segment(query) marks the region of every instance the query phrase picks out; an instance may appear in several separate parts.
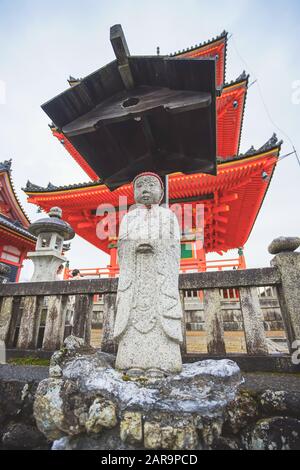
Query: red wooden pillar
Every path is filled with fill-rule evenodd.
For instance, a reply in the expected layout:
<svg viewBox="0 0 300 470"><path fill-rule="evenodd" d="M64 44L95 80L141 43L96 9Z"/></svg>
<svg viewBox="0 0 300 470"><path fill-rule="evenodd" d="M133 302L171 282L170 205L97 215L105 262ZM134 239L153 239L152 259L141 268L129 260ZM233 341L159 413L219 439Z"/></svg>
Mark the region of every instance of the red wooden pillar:
<svg viewBox="0 0 300 470"><path fill-rule="evenodd" d="M197 261L198 261L198 272L206 272L207 269L206 264L206 255L205 251L203 247L203 241L201 240L196 240L195 244ZM198 291L198 297L200 301L203 301L203 291Z"/></svg>
<svg viewBox="0 0 300 470"><path fill-rule="evenodd" d="M206 272L206 255L205 251L203 247L203 242L200 240L196 240L195 244L196 252L196 256L198 264L198 272Z"/></svg>
<svg viewBox="0 0 300 470"><path fill-rule="evenodd" d="M239 256L239 265L238 269L241 270L247 269L246 268L246 262L244 254L244 248L239 248L238 252Z"/></svg>
<svg viewBox="0 0 300 470"><path fill-rule="evenodd" d="M109 273L109 277L115 278L113 277L115 277L118 270L117 257L117 240L113 241L109 244L110 252L110 258Z"/></svg>
<svg viewBox="0 0 300 470"><path fill-rule="evenodd" d="M15 283L19 282L20 274L21 274L21 270L23 267L23 261L26 259L27 255L27 251L23 251L21 254L20 258L20 262L16 278Z"/></svg>

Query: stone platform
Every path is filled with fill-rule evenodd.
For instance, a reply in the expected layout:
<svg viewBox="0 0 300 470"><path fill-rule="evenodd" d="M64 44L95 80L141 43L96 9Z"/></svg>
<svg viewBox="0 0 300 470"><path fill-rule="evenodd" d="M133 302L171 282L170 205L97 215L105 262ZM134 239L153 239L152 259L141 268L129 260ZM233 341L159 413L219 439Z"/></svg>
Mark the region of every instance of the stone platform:
<svg viewBox="0 0 300 470"><path fill-rule="evenodd" d="M34 413L40 431L50 440L54 441L53 449L72 448L93 448L94 442L100 440L106 443L108 438L114 441L113 448L182 449L195 449L209 446L213 441L215 435L221 434L226 408L236 398L242 379L239 367L233 361L227 360L216 361L210 360L184 365L181 373L163 378L150 378L144 377L132 378L121 372L114 369L114 356L84 347L83 341L70 336L65 342L66 348L54 354L51 361L50 377L40 383L36 394Z"/></svg>

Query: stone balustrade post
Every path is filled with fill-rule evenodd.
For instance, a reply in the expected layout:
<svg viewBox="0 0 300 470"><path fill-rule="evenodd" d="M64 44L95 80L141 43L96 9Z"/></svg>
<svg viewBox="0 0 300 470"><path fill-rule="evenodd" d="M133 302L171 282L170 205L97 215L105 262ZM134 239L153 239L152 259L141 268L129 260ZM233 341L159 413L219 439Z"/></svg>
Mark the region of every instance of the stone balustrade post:
<svg viewBox="0 0 300 470"><path fill-rule="evenodd" d="M103 298L104 298L103 324L103 331L101 345L101 351L114 354L117 350L117 346L116 342L113 337L114 327L116 315L116 294L112 293L104 294Z"/></svg>
<svg viewBox="0 0 300 470"><path fill-rule="evenodd" d="M281 277L281 284L278 290L279 301L286 330L287 338L290 352L292 353L295 348L295 342L300 340L300 253L295 251L300 245L300 238L290 238L282 237L273 241L269 248L269 253L275 256L271 262L271 266L275 267L280 271Z"/></svg>

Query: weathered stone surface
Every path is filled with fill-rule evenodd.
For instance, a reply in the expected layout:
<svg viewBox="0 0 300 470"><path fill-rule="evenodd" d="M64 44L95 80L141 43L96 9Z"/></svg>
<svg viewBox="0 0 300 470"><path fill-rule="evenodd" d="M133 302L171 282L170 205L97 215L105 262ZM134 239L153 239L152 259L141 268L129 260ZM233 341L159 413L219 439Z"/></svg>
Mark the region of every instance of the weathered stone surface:
<svg viewBox="0 0 300 470"><path fill-rule="evenodd" d="M111 294L106 294L103 296L104 304L104 308L103 317L104 319L102 336L101 343L101 350L108 353L116 353L117 349L117 345L115 340L113 336L116 312L116 294L115 293Z"/></svg>
<svg viewBox="0 0 300 470"><path fill-rule="evenodd" d="M116 358L112 355L106 353L98 352L90 346L85 343L84 339L76 337L71 335L64 340L64 345L62 349L55 352L52 356L50 361L49 376L54 378L62 376L62 365L67 362L68 359L80 356L82 358L87 355L94 355L98 367L113 367Z"/></svg>
<svg viewBox="0 0 300 470"><path fill-rule="evenodd" d="M144 442L145 448L150 449L160 449L162 446L162 441L161 428L159 423L146 422L144 426Z"/></svg>
<svg viewBox="0 0 300 470"><path fill-rule="evenodd" d="M222 437L217 440L215 440L212 446L212 450L227 450L225 451L231 450L229 451L235 450L239 450L243 449L238 439L228 438L224 438Z"/></svg>
<svg viewBox="0 0 300 470"><path fill-rule="evenodd" d="M122 442L119 435L119 430L115 428L115 429L107 431L97 435L85 435L73 437L68 436L64 437L59 440L55 441L52 446L52 450L95 450L95 451L112 449L115 450L131 450L136 449L132 445Z"/></svg>
<svg viewBox="0 0 300 470"><path fill-rule="evenodd" d="M173 375L162 379L154 380L144 377L134 380L111 368L104 368L99 361L100 352L96 355L77 357L71 361L67 361L63 369L63 379L75 380L81 390L97 393L117 400L121 409L129 411L164 410L164 411L173 410L173 412L199 412L212 411L226 404L234 397L241 380L240 370L236 364L230 360L216 361L207 360L199 363L185 364L181 374Z"/></svg>
<svg viewBox="0 0 300 470"><path fill-rule="evenodd" d="M300 417L300 392L275 391L267 390L261 394L258 401L261 409L262 413L266 415L278 415L294 417Z"/></svg>
<svg viewBox="0 0 300 470"><path fill-rule="evenodd" d="M0 309L0 341L6 343L8 336L11 319L12 312L13 306L13 297L4 297L1 304Z"/></svg>
<svg viewBox="0 0 300 470"><path fill-rule="evenodd" d="M198 448L199 440L194 416L190 415L179 415L175 417L167 413L156 413L155 415L146 419L144 426L144 448L149 449L184 450L194 449Z"/></svg>
<svg viewBox="0 0 300 470"><path fill-rule="evenodd" d="M300 253L296 252L295 253L283 252L276 255L271 262L272 266L277 267L281 275L281 284L278 288L278 297L285 326L290 351L293 353L298 345L293 343L296 341L300 341Z"/></svg>
<svg viewBox="0 0 300 470"><path fill-rule="evenodd" d="M86 344L90 344L91 334L92 315L93 307L93 295L89 294L83 294L76 296L73 320L72 335L85 339Z"/></svg>
<svg viewBox="0 0 300 470"><path fill-rule="evenodd" d="M275 255L284 252L293 252L299 248L300 246L300 238L298 237L279 237L272 242L269 247L268 250L270 254Z"/></svg>
<svg viewBox="0 0 300 470"><path fill-rule="evenodd" d="M49 376L52 378L58 378L62 376L62 370L59 365L50 365L49 372Z"/></svg>
<svg viewBox="0 0 300 470"><path fill-rule="evenodd" d="M64 382L60 379L54 379L50 378L43 381L39 384L34 405L34 414L38 428L49 440L55 440L63 437L64 433L62 430L64 418L63 407L63 402L60 393L61 388Z"/></svg>
<svg viewBox="0 0 300 470"><path fill-rule="evenodd" d="M49 446L44 436L38 430L33 415L33 405L37 384L33 382L25 382L20 380L6 379L1 376L0 385L0 449L21 449L48 448Z"/></svg>
<svg viewBox="0 0 300 470"><path fill-rule="evenodd" d="M0 434L1 432L1 426L5 423L11 423L16 418L27 424L35 424L33 417L33 406L35 394L37 388L37 384L32 382L28 383L16 380L0 380Z"/></svg>
<svg viewBox="0 0 300 470"><path fill-rule="evenodd" d="M196 449L198 444L198 437L196 429L192 424L184 426L182 428L178 428L178 427L174 429L175 441L175 443L173 449L176 450L189 450Z"/></svg>
<svg viewBox="0 0 300 470"><path fill-rule="evenodd" d="M68 336L64 341L64 350L68 351L69 352L73 352L81 349L85 346L85 342L83 338L81 338L74 336Z"/></svg>
<svg viewBox="0 0 300 470"><path fill-rule="evenodd" d="M48 298L47 313L44 336L43 341L43 349L54 351L61 348L63 344L64 331L68 298L66 296L62 296L52 296Z"/></svg>
<svg viewBox="0 0 300 470"><path fill-rule="evenodd" d="M143 436L142 414L138 412L125 412L120 424L120 436L122 441L131 444L138 444L142 442Z"/></svg>
<svg viewBox="0 0 300 470"><path fill-rule="evenodd" d="M225 410L225 417L223 413L216 416L204 416L198 415L196 422L196 427L198 430L204 448L208 449L212 448L215 441L219 440L222 434L224 421L226 414Z"/></svg>
<svg viewBox="0 0 300 470"><path fill-rule="evenodd" d="M212 439L219 436L219 429L222 429L222 421L226 406L234 399L241 382L240 370L234 362L228 360L218 361L204 361L200 363L186 364L180 374L160 378L138 377L133 379L112 368L112 357L108 354L97 352L90 354L84 350L84 346L80 342L79 349L67 352L65 350L55 353L51 361L52 367L59 367L62 376L58 378L51 377L39 384L35 401L34 412L38 427L48 439L58 441L54 448L79 448L84 443L83 437L89 436L96 441L111 428L118 430L120 440L127 446L133 445L138 447L172 449L192 449L198 446L199 415L209 421L213 430ZM73 438L68 440L60 439L67 436ZM118 427L119 415L122 420Z"/></svg>
<svg viewBox="0 0 300 470"><path fill-rule="evenodd" d="M221 312L221 302L220 293L219 289L207 289L204 294L204 313L206 321L207 343L208 353L214 355L226 355L226 350L224 338L224 331L223 320Z"/></svg>
<svg viewBox="0 0 300 470"><path fill-rule="evenodd" d="M257 420L259 416L258 405L255 399L248 393L244 391L239 394L227 407L226 412L227 418L224 425L224 428L231 433L235 435L239 434L241 430Z"/></svg>
<svg viewBox="0 0 300 470"><path fill-rule="evenodd" d="M260 421L250 430L243 436L243 441L246 449L251 450L299 450L300 446L300 421L292 418L282 417L274 417L276 418L265 419Z"/></svg>
<svg viewBox="0 0 300 470"><path fill-rule="evenodd" d="M106 400L102 400L98 398L93 403L89 409L87 421L85 423L85 427L88 433L98 433L104 428L110 429L117 425L116 406L111 402Z"/></svg>
<svg viewBox="0 0 300 470"><path fill-rule="evenodd" d="M247 352L250 355L268 355L268 348L266 340L262 315L258 294L258 291L256 287L240 288L240 303L243 319Z"/></svg>
<svg viewBox="0 0 300 470"><path fill-rule="evenodd" d="M17 346L17 348L22 349L36 349L37 345L40 324L42 309L43 302L43 298L38 301L38 298L34 296L24 298L23 304L23 308L20 325Z"/></svg>
<svg viewBox="0 0 300 470"><path fill-rule="evenodd" d="M48 447L47 442L45 438L42 433L38 431L37 427L27 425L22 423L10 423L4 430L2 437L2 443L5 448L10 449L16 449L20 450L25 449L31 449L46 448Z"/></svg>

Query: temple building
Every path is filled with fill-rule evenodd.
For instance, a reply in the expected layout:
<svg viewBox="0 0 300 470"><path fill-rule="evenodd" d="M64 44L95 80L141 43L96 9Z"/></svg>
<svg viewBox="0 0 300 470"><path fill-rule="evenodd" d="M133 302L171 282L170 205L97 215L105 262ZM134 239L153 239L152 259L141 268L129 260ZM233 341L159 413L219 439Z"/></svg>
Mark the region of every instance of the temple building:
<svg viewBox="0 0 300 470"><path fill-rule="evenodd" d="M169 175L169 203L179 205L191 203L193 216L193 225L195 229L195 213L197 204L204 204L204 231L203 236L204 244L200 244L192 230L188 237L182 239L182 257L181 268L182 272L229 268L243 269L246 267L243 249L251 233L269 187L278 159L282 142L278 142L275 134L267 143L257 150L253 147L243 154L239 153L249 78L244 71L237 80L226 84L227 33L225 32L218 37L206 43L172 54L172 58L214 58L216 66L216 82L217 176L202 173L185 175L179 172ZM73 228L77 234L92 244L110 255L110 264L103 272L113 276L118 273L116 245L117 237L100 240L97 235L97 224L107 215L97 216L97 207L101 204L111 204L118 210L120 196L127 196L129 205L133 203L132 185L128 184L111 191L89 165L87 160L72 144L59 128L51 124L50 128L53 134L85 172L91 181L86 183L61 187L57 187L50 183L46 188L28 182L25 190L29 201L47 212L54 205L63 208L63 217ZM206 256L209 252L223 255L231 250L238 250L238 256L228 262L219 262L208 261ZM69 82L71 87L80 85L81 80Z"/></svg>
<svg viewBox="0 0 300 470"><path fill-rule="evenodd" d="M9 280L12 282L18 282L23 261L26 257L28 252L34 249L36 241L35 237L29 233L28 228L30 222L21 205L14 190L11 174L11 170L12 160L0 162L0 262L10 266L10 273Z"/></svg>

